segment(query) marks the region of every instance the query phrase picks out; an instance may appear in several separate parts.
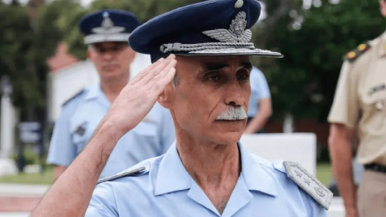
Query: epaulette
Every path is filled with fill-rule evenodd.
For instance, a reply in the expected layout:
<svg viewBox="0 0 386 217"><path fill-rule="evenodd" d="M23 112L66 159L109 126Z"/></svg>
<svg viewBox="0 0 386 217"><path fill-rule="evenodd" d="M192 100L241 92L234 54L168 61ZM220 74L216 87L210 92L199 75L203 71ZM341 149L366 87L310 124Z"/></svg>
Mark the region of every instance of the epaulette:
<svg viewBox="0 0 386 217"><path fill-rule="evenodd" d="M81 90L68 99L62 104L62 107L69 103L71 101L79 96L86 91L85 90L83 87Z"/></svg>
<svg viewBox="0 0 386 217"><path fill-rule="evenodd" d="M134 168L130 168L122 172L118 173L115 175L109 177L103 178L97 181L97 184L104 183L102 182L112 181L121 178L131 176L139 175L144 174L148 172L149 172L149 166L140 166L142 167Z"/></svg>
<svg viewBox="0 0 386 217"><path fill-rule="evenodd" d="M346 55L344 59L349 62L353 62L364 53L370 49L371 47L371 46L368 42L360 44L355 50L353 50L346 54Z"/></svg>
<svg viewBox="0 0 386 217"><path fill-rule="evenodd" d="M314 176L309 173L302 167L298 163L294 162L289 162L287 161L283 163L285 168L287 172L288 177L294 181L299 187L307 193L317 202L324 208L325 208L327 211L331 203L333 197L333 193L327 188L318 180Z"/></svg>

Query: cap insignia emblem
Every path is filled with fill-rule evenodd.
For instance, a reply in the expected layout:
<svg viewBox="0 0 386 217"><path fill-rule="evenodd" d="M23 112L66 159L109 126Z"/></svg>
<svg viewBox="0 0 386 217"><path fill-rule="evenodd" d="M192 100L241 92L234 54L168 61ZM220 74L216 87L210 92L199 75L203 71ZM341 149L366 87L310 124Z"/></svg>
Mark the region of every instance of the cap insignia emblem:
<svg viewBox="0 0 386 217"><path fill-rule="evenodd" d="M249 43L252 38L252 31L248 29L245 29L247 24L246 16L245 12L241 11L236 15L235 19L231 22L229 30L225 29L218 29L205 31L202 33L208 36L221 42L236 43Z"/></svg>

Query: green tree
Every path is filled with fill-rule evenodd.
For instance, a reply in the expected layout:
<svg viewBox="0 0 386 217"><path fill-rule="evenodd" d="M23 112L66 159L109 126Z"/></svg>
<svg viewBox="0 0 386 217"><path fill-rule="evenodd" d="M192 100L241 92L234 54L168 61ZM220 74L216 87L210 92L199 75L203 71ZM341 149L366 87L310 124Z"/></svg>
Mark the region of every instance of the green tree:
<svg viewBox="0 0 386 217"><path fill-rule="evenodd" d="M303 12L292 12L295 18L292 23L284 22L279 22L275 30L275 34L266 40L266 45L270 48L278 48L285 55L284 59L266 62L262 62L261 66L269 81L272 93L275 117L281 118L284 113L289 112L293 114L298 118L313 118L325 121L331 106L339 73L345 54L361 43L374 38L381 34L385 29L385 19L380 15L378 1L344 0L337 4L333 4L326 0L323 0L321 7L314 7ZM294 22L303 20L300 29L295 28Z"/></svg>
<svg viewBox="0 0 386 217"><path fill-rule="evenodd" d="M32 101L36 99L36 79L32 73L30 72L28 67L30 63L27 56L32 46L31 46L33 39L31 36L33 32L30 22L26 7L20 5L16 3L10 4L5 4L1 3L0 8L0 42L1 40L0 51L1 55L0 60L0 75L9 75L10 78L13 85L13 99L15 106L19 107L19 108L24 106L26 101Z"/></svg>
<svg viewBox="0 0 386 217"><path fill-rule="evenodd" d="M49 72L49 69L47 65L47 60L55 54L58 43L62 41L65 35L64 28L67 25L61 23L60 17L64 16L80 7L76 0L57 0L39 9L38 20L32 20L30 19L28 23L33 27L32 31L27 35L30 39L30 49L25 53L25 57L27 60L27 64L25 64L25 70L29 76L25 76L19 79L23 83L22 86L24 99L19 103L24 103L21 107L21 120L37 120L44 121L47 112L46 109L46 96L47 76Z"/></svg>

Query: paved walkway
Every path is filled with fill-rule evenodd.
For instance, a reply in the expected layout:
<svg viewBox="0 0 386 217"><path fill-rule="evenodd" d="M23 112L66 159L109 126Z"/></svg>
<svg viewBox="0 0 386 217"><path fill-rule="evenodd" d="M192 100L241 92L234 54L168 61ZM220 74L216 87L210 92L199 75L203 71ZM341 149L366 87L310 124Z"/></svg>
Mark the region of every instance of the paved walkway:
<svg viewBox="0 0 386 217"><path fill-rule="evenodd" d="M0 183L0 217L21 217L28 216L28 213L32 211L36 206L47 190L48 190L49 186L43 185L32 185L12 184L8 184Z"/></svg>
<svg viewBox="0 0 386 217"><path fill-rule="evenodd" d="M39 202L41 198L34 198L28 197L30 198L16 197L0 197L0 213L5 212L31 212L36 206Z"/></svg>
<svg viewBox="0 0 386 217"><path fill-rule="evenodd" d="M15 184L10 184L0 183L0 196L7 196L36 197L42 197L47 190L49 189L49 185L35 185Z"/></svg>
<svg viewBox="0 0 386 217"><path fill-rule="evenodd" d="M0 217L28 217L29 215L29 213L0 213Z"/></svg>

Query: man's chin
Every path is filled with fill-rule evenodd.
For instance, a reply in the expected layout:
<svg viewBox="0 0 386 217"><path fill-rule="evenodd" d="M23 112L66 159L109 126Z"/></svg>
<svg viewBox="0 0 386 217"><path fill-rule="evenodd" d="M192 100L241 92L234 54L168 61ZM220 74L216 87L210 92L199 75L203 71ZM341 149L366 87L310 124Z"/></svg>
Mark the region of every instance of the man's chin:
<svg viewBox="0 0 386 217"><path fill-rule="evenodd" d="M216 137L216 140L221 144L231 144L238 143L240 139L243 134L243 131L239 131L241 132L219 132Z"/></svg>
<svg viewBox="0 0 386 217"><path fill-rule="evenodd" d="M103 81L113 82L122 81L122 73L116 71L112 71L110 72L105 72L102 76L101 74L101 79L105 80Z"/></svg>

